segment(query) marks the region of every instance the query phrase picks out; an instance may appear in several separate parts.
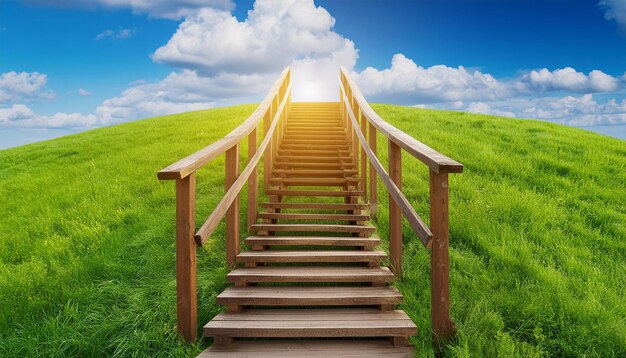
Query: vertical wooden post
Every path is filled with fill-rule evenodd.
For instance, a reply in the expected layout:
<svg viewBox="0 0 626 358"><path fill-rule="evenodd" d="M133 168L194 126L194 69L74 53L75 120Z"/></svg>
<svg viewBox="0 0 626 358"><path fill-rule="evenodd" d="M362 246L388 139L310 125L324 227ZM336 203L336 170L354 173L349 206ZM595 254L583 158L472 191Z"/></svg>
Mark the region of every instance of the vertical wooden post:
<svg viewBox="0 0 626 358"><path fill-rule="evenodd" d="M448 193L448 173L436 173L430 170L430 224L433 235L431 250L431 293L433 342L438 346L443 341L449 340L455 334L455 327L453 322L450 318L449 268L449 255L448 251L449 241Z"/></svg>
<svg viewBox="0 0 626 358"><path fill-rule="evenodd" d="M367 161L368 161L365 149L361 148L361 168L360 172L361 178L361 187L363 191L363 196L364 202L367 202ZM356 115L357 121L360 121L360 128L361 132L366 139L367 137L367 120L366 116L362 114L361 108L357 106L357 111L358 115Z"/></svg>
<svg viewBox="0 0 626 358"><path fill-rule="evenodd" d="M252 224L256 223L257 210L258 190L258 172L256 166L251 173L248 179L248 196L247 215L247 219L246 223L249 230ZM257 150L257 128L256 126L248 136L248 162L256 154Z"/></svg>
<svg viewBox="0 0 626 358"><path fill-rule="evenodd" d="M373 217L376 213L377 209L377 175L376 171L374 167L370 165L370 176L369 180L370 190L370 213ZM369 126L369 145L375 156L377 153L377 141L376 128L371 123Z"/></svg>
<svg viewBox="0 0 626 358"><path fill-rule="evenodd" d="M237 196L226 213L226 253L227 265L233 268L236 264L236 257L239 252L240 246L240 228L239 205L239 196ZM239 175L239 144L237 144L226 151L226 159L225 164L226 168L225 172L225 187L227 191L233 184Z"/></svg>
<svg viewBox="0 0 626 358"><path fill-rule="evenodd" d="M389 226L390 230L389 235L391 268L397 278L402 278L402 215L400 207L389 196ZM389 176L399 189L402 190L402 173L401 148L391 140L388 140Z"/></svg>
<svg viewBox="0 0 626 358"><path fill-rule="evenodd" d="M264 189L266 192L269 188L269 180L271 175L273 158L272 151L272 147L271 142L266 148L264 155L264 169L263 173ZM265 114L263 120L263 133L265 139L269 130L271 124L271 120L273 113L273 103Z"/></svg>
<svg viewBox="0 0 626 358"><path fill-rule="evenodd" d="M195 172L186 177L176 181L176 278L177 300L177 324L179 334L188 342L192 342L196 340L197 326L197 303L196 280L196 244L193 237L195 230Z"/></svg>

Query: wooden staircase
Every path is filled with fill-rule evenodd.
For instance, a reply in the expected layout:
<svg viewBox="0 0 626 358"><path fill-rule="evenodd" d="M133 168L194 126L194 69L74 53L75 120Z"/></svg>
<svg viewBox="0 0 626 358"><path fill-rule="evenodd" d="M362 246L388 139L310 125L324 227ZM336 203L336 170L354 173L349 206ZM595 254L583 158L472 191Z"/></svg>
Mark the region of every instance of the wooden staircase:
<svg viewBox="0 0 626 358"><path fill-rule="evenodd" d="M248 237L244 242L252 249L236 255L238 266L227 275L227 280L234 285L217 296L216 303L227 307L225 313L220 314L204 326L203 335L215 338L215 343L202 356L217 356L252 345L258 345L258 341L233 340L233 338L349 338L344 341L334 341L334 350L341 343L348 348L358 338L379 339L366 342L371 345L367 354L377 354L381 350L388 352L391 345L400 347L393 352L411 354L411 348L407 346L407 337L416 334L417 328L404 312L395 308L402 300L402 295L391 284L395 277L389 269L380 265L387 255L376 248L381 240L371 236L376 228L366 223L371 219L358 199L363 193L358 190L357 163L349 149L349 140L342 125L338 103L294 103L289 113L270 180L269 203L260 203L264 210L256 215L263 223L250 225L250 231L258 235ZM319 351L328 341L307 341L307 350ZM299 341L273 341L278 352ZM266 356L274 356L277 352L271 349ZM264 341L264 348L269 349L272 345Z"/></svg>
<svg viewBox="0 0 626 358"><path fill-rule="evenodd" d="M195 341L197 326L195 279L195 245L202 245L211 235L222 217L226 217L227 264L233 269L225 277L232 285L217 296L216 303L226 308L203 327L203 336L213 338L213 345L201 353L200 357L291 357L336 356L347 357L414 356L407 339L417 333L417 328L404 311L396 309L404 297L392 284L402 273L402 215L418 237L432 251L433 269L433 332L438 339L447 339L454 333L454 327L449 317L447 238L447 173L462 171L462 166L407 136L371 113L345 71L340 72L340 102L320 103L290 103L291 74L287 68L266 99L246 122L223 139L159 172L159 179L177 179L177 305L179 331L186 340ZM226 194L215 210L195 234L194 210L195 170L222 153L226 154ZM400 147L431 166L431 231L411 207L401 191ZM377 205L377 174L390 193L390 257L378 247L381 242L369 220ZM247 228L250 235L244 240L247 250L240 250L239 193L247 183L248 190ZM389 174L384 170L375 154L377 129L389 138ZM248 136L248 166L239 172L239 141ZM262 155L264 172L262 190L267 200L259 204L257 168ZM257 147L257 128L263 120L262 142Z"/></svg>

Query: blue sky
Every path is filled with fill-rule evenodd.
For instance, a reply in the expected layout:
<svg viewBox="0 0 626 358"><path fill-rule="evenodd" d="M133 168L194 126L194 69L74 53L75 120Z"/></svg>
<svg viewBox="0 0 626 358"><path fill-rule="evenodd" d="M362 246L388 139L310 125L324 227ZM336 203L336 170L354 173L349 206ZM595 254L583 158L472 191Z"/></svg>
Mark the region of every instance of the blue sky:
<svg viewBox="0 0 626 358"><path fill-rule="evenodd" d="M368 99L373 101L538 119L587 128L626 139L626 0L580 1L470 1L466 0L390 1L375 0L353 1L262 0L254 1L206 0L95 0L91 2L68 0L60 7L51 0L0 0L0 149L93 128L163 114L260 100L282 67L291 64L297 84L293 96L303 100L335 100L338 65L349 68Z"/></svg>

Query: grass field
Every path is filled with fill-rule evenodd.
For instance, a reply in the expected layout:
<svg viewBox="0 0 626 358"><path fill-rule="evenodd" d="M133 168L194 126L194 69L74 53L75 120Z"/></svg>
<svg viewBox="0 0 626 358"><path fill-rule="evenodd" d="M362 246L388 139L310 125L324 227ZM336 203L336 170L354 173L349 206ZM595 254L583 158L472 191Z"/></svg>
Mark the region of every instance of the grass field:
<svg viewBox="0 0 626 358"><path fill-rule="evenodd" d="M446 348L446 356L504 357L551 356L626 357L626 142L585 131L541 122L383 105L376 105L375 110L394 125L465 165L465 172L450 177L452 316L458 327L458 338ZM137 121L0 152L0 357L43 356L47 357L126 356L172 357L193 356L211 343L207 340L185 347L176 336L174 252L174 184L156 181L156 171L223 136L244 120L256 107L245 105ZM405 279L397 284L405 296L404 308L419 326L420 334L412 340L420 356L433 356L430 341L429 255L405 224ZM198 252L199 325L206 322L221 309L214 305L215 296L225 287L224 223L205 247ZM197 222L202 222L223 195L223 156L198 173ZM427 168L405 155L404 185L408 198L427 220ZM381 237L386 237L387 208L382 204L376 221ZM245 195L242 201L242 219L245 215ZM387 198L380 189L383 204Z"/></svg>

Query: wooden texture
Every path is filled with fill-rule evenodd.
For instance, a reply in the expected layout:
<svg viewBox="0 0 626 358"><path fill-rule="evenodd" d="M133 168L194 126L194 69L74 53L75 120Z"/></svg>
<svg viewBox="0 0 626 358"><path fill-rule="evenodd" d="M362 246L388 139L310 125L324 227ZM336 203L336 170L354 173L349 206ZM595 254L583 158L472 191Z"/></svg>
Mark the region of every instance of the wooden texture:
<svg viewBox="0 0 626 358"><path fill-rule="evenodd" d="M395 287L390 286L376 287L357 287L323 286L319 287L311 286L288 286L272 287L251 286L247 287L230 287L217 296L216 303L220 305L226 305L230 304L252 306L326 306L367 305L398 304L402 302L402 296Z"/></svg>
<svg viewBox="0 0 626 358"><path fill-rule="evenodd" d="M197 358L240 358L244 357L265 358L322 357L345 358L414 358L414 348L410 346L394 346L387 341L381 340L327 340L289 341L282 340L274 341L235 341L228 347L212 346L201 353Z"/></svg>
<svg viewBox="0 0 626 358"><path fill-rule="evenodd" d="M245 239L246 244L251 245L274 246L337 246L360 247L372 247L380 244L380 239L372 237L348 237L326 236L274 236L270 237L266 236L252 236Z"/></svg>
<svg viewBox="0 0 626 358"><path fill-rule="evenodd" d="M391 266L392 270L398 277L402 278L402 213L400 208L390 197L389 204L389 246ZM388 144L389 176L399 190L402 190L402 171L401 148L389 139Z"/></svg>
<svg viewBox="0 0 626 358"><path fill-rule="evenodd" d="M335 203L261 203L261 207L266 208L298 209L323 210L354 210L363 209L367 208L367 204L357 204Z"/></svg>
<svg viewBox="0 0 626 358"><path fill-rule="evenodd" d="M235 314L223 313L219 314L210 322L204 326L204 336L210 336L219 335L235 337L321 337L377 337L410 336L415 334L417 330L416 326L403 311L388 311L384 312L364 309L331 309L291 310L287 309L273 310L252 310Z"/></svg>
<svg viewBox="0 0 626 358"><path fill-rule="evenodd" d="M236 263L236 256L240 250L240 243L239 245L240 233L239 197L237 191L233 201L230 204L226 212L226 253L227 265L232 268ZM226 193L233 186L239 175L239 145L236 145L226 152L226 162L225 185Z"/></svg>
<svg viewBox="0 0 626 358"><path fill-rule="evenodd" d="M226 277L229 282L311 282L319 283L324 282L344 283L359 282L389 282L393 281L395 277L389 269L384 267L373 268L361 267L339 266L266 266L265 267L245 268L238 268L230 272Z"/></svg>
<svg viewBox="0 0 626 358"><path fill-rule="evenodd" d="M248 228L253 224L256 223L257 212L258 196L258 175L257 164L255 164L253 169L248 179L248 196L247 215L247 219L246 223ZM257 131L256 126L253 131L249 134L248 139L248 164L250 164L256 153L257 149L256 145L257 139Z"/></svg>
<svg viewBox="0 0 626 358"><path fill-rule="evenodd" d="M197 305L196 282L196 250L193 235L195 228L195 174L194 173L176 181L176 279L177 301L177 317L178 331L185 341L190 342L196 340L197 326Z"/></svg>
<svg viewBox="0 0 626 358"><path fill-rule="evenodd" d="M369 201L370 207L370 214L375 217L377 210L378 198L376 169L370 164L369 173L370 195ZM377 154L377 136L375 127L371 124L369 124L369 145L372 152L375 157Z"/></svg>
<svg viewBox="0 0 626 358"><path fill-rule="evenodd" d="M364 221L370 219L369 215L360 215L338 214L320 214L316 213L312 214L296 213L261 213L257 216L262 219L293 220L321 220L344 221Z"/></svg>
<svg viewBox="0 0 626 358"><path fill-rule="evenodd" d="M241 252L237 257L238 262L271 262L294 263L331 262L335 263L340 262L372 262L377 263L387 255L382 251L342 250L338 251L324 250L317 251L313 250L265 250L263 251L253 251Z"/></svg>
<svg viewBox="0 0 626 358"><path fill-rule="evenodd" d="M433 336L434 342L447 341L455 334L455 327L450 317L449 257L448 248L449 244L448 201L448 174L430 171L430 198L431 214L430 219L433 232L433 238L431 248L431 308Z"/></svg>
<svg viewBox="0 0 626 358"><path fill-rule="evenodd" d="M347 233L365 233L369 234L375 231L375 227L362 225L350 225L328 224L256 224L251 227L251 231L271 231L278 232L276 231L289 232L324 232Z"/></svg>

